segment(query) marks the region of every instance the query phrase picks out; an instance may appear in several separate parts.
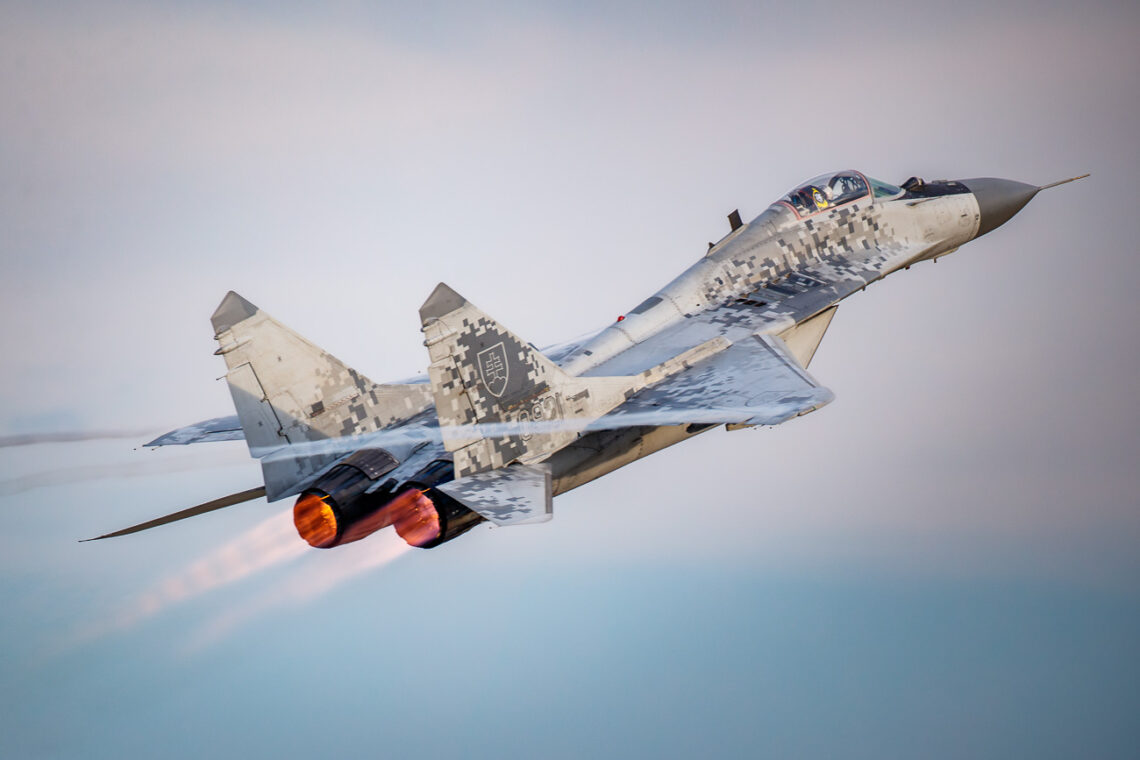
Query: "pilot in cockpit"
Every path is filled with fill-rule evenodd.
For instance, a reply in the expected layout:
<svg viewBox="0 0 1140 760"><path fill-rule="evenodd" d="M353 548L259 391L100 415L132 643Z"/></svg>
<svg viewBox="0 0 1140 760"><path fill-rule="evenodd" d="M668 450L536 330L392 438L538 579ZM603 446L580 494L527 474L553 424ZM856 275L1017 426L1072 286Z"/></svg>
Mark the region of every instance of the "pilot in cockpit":
<svg viewBox="0 0 1140 760"><path fill-rule="evenodd" d="M821 210L829 207L831 203L829 200L829 195L827 195L817 187L811 185L810 189L812 200L817 210Z"/></svg>

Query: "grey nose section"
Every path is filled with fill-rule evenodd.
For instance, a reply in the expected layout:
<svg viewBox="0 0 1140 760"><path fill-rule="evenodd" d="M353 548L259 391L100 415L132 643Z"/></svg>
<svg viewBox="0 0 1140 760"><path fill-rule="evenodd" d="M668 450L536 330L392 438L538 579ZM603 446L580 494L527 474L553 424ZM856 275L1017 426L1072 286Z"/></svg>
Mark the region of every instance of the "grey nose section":
<svg viewBox="0 0 1140 760"><path fill-rule="evenodd" d="M1011 180L996 178L973 178L959 181L974 195L980 208L980 224L975 237L979 237L1002 225L1016 214L1036 195L1040 188L1036 186Z"/></svg>

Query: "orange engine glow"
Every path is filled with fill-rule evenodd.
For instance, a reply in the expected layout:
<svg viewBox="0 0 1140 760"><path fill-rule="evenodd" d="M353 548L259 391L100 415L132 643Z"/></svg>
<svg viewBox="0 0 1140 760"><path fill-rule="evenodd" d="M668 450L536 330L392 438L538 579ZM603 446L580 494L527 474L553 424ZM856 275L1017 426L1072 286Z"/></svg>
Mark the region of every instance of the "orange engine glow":
<svg viewBox="0 0 1140 760"><path fill-rule="evenodd" d="M338 528L336 516L331 507L320 497L315 494L303 494L296 503L294 509L294 522L299 535L307 541L312 547L325 548L332 546L336 543Z"/></svg>
<svg viewBox="0 0 1140 760"><path fill-rule="evenodd" d="M420 547L430 544L442 535L441 517L434 503L425 493L415 488L404 491L382 506L358 517L345 517L342 525L340 508L332 497L319 492L301 494L294 507L294 523L299 534L311 546L318 548L329 548L359 540L389 525L394 525L398 534L410 545Z"/></svg>
<svg viewBox="0 0 1140 760"><path fill-rule="evenodd" d="M402 493L386 507L385 511L390 513L392 521L399 536L412 546L422 547L437 539L441 534L440 518L435 506L425 493L417 489L411 489Z"/></svg>

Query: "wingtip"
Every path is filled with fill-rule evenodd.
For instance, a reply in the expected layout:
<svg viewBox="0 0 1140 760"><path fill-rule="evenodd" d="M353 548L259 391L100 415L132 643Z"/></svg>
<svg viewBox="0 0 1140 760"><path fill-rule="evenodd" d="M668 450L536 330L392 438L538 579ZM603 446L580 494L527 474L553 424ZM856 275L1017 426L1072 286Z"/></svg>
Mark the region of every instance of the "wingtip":
<svg viewBox="0 0 1140 760"><path fill-rule="evenodd" d="M210 318L216 333L221 333L258 312L258 308L236 292L231 290L225 296Z"/></svg>
<svg viewBox="0 0 1140 760"><path fill-rule="evenodd" d="M217 510L266 496L266 486L259 486L252 489L225 496L173 513L93 538L78 541L84 542L123 536L139 532Z"/></svg>
<svg viewBox="0 0 1140 760"><path fill-rule="evenodd" d="M134 531L128 530L124 530L116 531L98 536L77 540L78 543L83 543L117 537L122 535L126 535Z"/></svg>
<svg viewBox="0 0 1140 760"><path fill-rule="evenodd" d="M426 322L431 319L439 318L461 307L467 302L465 298L457 293L445 283L440 282L420 308L421 321Z"/></svg>

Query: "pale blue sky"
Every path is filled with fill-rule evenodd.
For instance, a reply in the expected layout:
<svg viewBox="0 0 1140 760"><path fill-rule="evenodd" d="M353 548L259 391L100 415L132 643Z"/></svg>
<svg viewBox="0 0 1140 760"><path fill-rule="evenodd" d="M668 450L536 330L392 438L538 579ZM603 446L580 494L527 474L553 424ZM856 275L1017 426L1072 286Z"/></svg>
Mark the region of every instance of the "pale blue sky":
<svg viewBox="0 0 1140 760"><path fill-rule="evenodd" d="M231 412L207 316L231 287L377 381L409 376L426 364L415 310L441 278L532 342L545 345L605 324L672 278L722 235L733 207L749 219L802 178L848 166L885 179L998 176L1039 184L1089 171L1091 179L1042 194L1008 225L934 265L919 266L844 302L811 368L838 398L820 412L771 431L711 432L558 499L554 521L541 527L477 531L436 551L404 551L383 535L331 552L305 551L290 532L287 504L255 503L111 543L73 541L258 484L241 443L142 453L135 438L0 448L0 683L0 754L33 757L348 753L393 756L1130 756L1140 738L1140 517L1136 183L1140 14L1132 3L908 3L611 4L387 7L375 4L6 4L0 8L0 352L0 435L61 430L154 430Z"/></svg>

